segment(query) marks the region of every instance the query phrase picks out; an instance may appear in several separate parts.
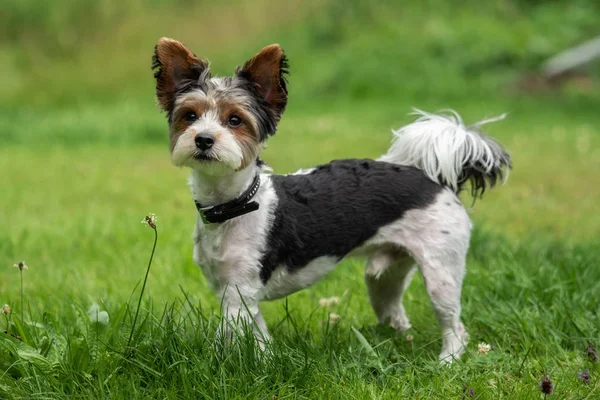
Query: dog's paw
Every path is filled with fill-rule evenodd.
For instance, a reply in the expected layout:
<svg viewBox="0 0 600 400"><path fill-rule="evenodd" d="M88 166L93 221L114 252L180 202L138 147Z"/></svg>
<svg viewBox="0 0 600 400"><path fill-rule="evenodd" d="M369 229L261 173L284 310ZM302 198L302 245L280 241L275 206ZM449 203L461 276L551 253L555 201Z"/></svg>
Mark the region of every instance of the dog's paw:
<svg viewBox="0 0 600 400"><path fill-rule="evenodd" d="M449 365L453 363L453 361L458 360L464 353L469 340L469 336L462 323L459 323L456 330L444 337L442 350L439 356L440 363L444 365Z"/></svg>
<svg viewBox="0 0 600 400"><path fill-rule="evenodd" d="M408 318L405 315L390 319L389 324L391 327L401 332L405 332L412 328L412 326Z"/></svg>

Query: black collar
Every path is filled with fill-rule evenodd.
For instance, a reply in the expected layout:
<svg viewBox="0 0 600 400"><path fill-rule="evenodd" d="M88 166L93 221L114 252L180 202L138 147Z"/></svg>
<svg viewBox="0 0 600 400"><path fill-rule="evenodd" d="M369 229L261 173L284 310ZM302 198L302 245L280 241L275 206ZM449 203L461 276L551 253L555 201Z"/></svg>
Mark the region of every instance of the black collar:
<svg viewBox="0 0 600 400"><path fill-rule="evenodd" d="M212 223L221 223L233 218L249 213L258 209L260 205L255 201L250 201L256 194L260 185L260 178L257 174L248 189L237 198L231 201L215 206L202 206L199 202L195 201L196 208L205 224Z"/></svg>

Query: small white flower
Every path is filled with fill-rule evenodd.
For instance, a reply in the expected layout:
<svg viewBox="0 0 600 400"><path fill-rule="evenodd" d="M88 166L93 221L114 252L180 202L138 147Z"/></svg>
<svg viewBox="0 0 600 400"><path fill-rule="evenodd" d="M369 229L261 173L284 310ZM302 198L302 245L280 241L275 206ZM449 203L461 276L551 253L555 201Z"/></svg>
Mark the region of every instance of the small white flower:
<svg viewBox="0 0 600 400"><path fill-rule="evenodd" d="M2 308L2 313L5 314L9 314L11 311L11 309L9 305L8 304L4 304Z"/></svg>
<svg viewBox="0 0 600 400"><path fill-rule="evenodd" d="M319 301L320 306L325 307L329 307L329 306L337 304L339 301L339 297L335 296L334 297L328 298L321 298Z"/></svg>
<svg viewBox="0 0 600 400"><path fill-rule="evenodd" d="M153 213L149 213L141 222L142 224L146 224L149 227L153 229L156 229L157 218L155 214Z"/></svg>
<svg viewBox="0 0 600 400"><path fill-rule="evenodd" d="M88 310L88 315L91 321L91 322L98 323L105 325L108 325L109 321L109 314L105 311L100 311L100 307L97 303L93 303Z"/></svg>
<svg viewBox="0 0 600 400"><path fill-rule="evenodd" d="M414 339L413 335L408 334L407 336L406 334L406 341L408 342L412 342Z"/></svg>
<svg viewBox="0 0 600 400"><path fill-rule="evenodd" d="M28 270L28 266L26 265L25 261L21 261L16 264L13 264L14 267L17 268L22 271L24 270Z"/></svg>
<svg viewBox="0 0 600 400"><path fill-rule="evenodd" d="M491 350L491 346L488 344L483 342L479 344L478 345L478 352L485 355L486 354Z"/></svg>
<svg viewBox="0 0 600 400"><path fill-rule="evenodd" d="M340 320L341 316L335 313L330 313L329 315L329 319L331 324L335 324Z"/></svg>

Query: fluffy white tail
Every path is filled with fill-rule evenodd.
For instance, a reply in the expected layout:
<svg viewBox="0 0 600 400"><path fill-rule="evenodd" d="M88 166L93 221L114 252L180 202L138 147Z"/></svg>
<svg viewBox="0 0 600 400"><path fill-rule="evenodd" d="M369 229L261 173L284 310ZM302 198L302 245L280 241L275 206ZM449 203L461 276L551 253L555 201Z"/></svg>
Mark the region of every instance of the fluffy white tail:
<svg viewBox="0 0 600 400"><path fill-rule="evenodd" d="M471 192L474 197L478 197L505 177L511 167L511 160L509 155L499 143L479 130L482 125L503 119L505 115L481 121L469 127L465 126L458 114L451 110L443 115L431 114L415 109L414 114L419 116L416 121L393 132L395 136L390 149L378 160L419 168L433 181L450 187L456 192L460 191L467 181L471 181Z"/></svg>

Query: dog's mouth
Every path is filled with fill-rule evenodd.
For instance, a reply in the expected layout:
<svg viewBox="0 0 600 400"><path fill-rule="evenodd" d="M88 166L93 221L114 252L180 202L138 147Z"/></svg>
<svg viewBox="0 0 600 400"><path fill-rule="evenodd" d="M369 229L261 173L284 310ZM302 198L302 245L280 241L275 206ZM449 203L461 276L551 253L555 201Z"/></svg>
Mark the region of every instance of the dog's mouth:
<svg viewBox="0 0 600 400"><path fill-rule="evenodd" d="M204 152L198 152L193 155L193 157L194 159L200 161L208 162L213 161L217 161L217 158L216 158L210 154L208 154Z"/></svg>

